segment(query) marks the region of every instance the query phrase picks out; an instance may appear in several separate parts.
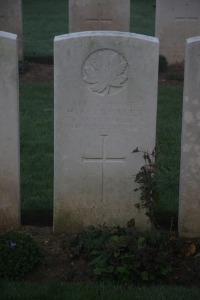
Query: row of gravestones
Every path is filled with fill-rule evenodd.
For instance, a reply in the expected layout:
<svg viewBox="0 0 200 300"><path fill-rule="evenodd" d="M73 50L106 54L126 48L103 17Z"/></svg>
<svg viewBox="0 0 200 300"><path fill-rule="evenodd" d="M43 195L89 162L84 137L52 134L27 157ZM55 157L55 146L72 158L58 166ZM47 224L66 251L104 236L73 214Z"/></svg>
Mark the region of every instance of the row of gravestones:
<svg viewBox="0 0 200 300"><path fill-rule="evenodd" d="M101 31L76 33L56 37L54 43L54 174L54 231L76 232L89 225L118 225L123 226L131 219L135 219L137 228L144 229L149 226L144 211L140 210L139 215L135 205L139 202L139 194L132 191L137 187L133 184L132 175L137 173L143 164L143 157L139 152L133 153L133 149L150 150L155 147L156 122L159 44L157 38L128 33ZM17 36L9 33L0 32L0 175L0 229L18 228L20 224L19 119L18 96L18 75ZM200 237L199 201L200 189L199 181L200 157L200 142L199 138L200 118L200 87L199 83L200 71L200 37L195 37L187 40L183 116L179 218L179 234L184 237Z"/></svg>
<svg viewBox="0 0 200 300"><path fill-rule="evenodd" d="M160 54L164 55L170 64L183 61L184 57L184 45L187 38L200 35L200 0L156 0L156 17L155 36L159 38L160 46ZM96 30L115 30L129 32L130 28L130 0L69 0L69 32L87 31ZM19 40L19 59L23 61L22 34L22 0L0 0L0 30L1 30L18 34Z"/></svg>

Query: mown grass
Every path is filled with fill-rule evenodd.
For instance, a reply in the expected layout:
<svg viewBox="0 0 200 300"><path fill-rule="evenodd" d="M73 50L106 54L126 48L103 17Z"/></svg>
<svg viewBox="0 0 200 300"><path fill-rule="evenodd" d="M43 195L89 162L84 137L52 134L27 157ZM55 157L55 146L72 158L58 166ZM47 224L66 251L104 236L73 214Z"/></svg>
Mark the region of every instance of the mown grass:
<svg viewBox="0 0 200 300"><path fill-rule="evenodd" d="M53 41L55 36L68 33L68 0L61 0L57 1L53 0L23 0L23 37L24 51L25 59L31 59L44 61L53 59Z"/></svg>
<svg viewBox="0 0 200 300"><path fill-rule="evenodd" d="M200 290L196 288L191 288L189 289L181 287L166 287L162 286L146 287L145 286L141 287L130 286L125 288L112 285L94 284L60 284L56 283L46 284L39 284L17 283L4 283L0 284L1 294L1 300L19 300L23 299L36 300L36 299L51 300L55 299L58 300L64 300L68 299L73 300L108 300L122 300L120 299L129 300L135 299L150 300L150 299L157 300L189 300L187 299L199 300L200 296Z"/></svg>
<svg viewBox="0 0 200 300"><path fill-rule="evenodd" d="M157 139L160 144L159 148L158 163L160 166L164 168L164 171L160 172L159 178L161 182L161 187L160 192L161 202L158 204L157 209L159 213L165 213L172 216L177 215L178 207L179 185L180 152L181 136L182 109L183 87L182 85L168 85L166 86L160 86L158 92L158 100L157 123Z"/></svg>
<svg viewBox="0 0 200 300"><path fill-rule="evenodd" d="M52 210L53 206L53 86L50 84L36 84L22 84L20 87L20 117L21 159L21 189L22 209L27 211L36 210Z"/></svg>
<svg viewBox="0 0 200 300"><path fill-rule="evenodd" d="M154 36L155 32L155 0L132 0L131 3L131 26L130 31L136 33L147 35Z"/></svg>

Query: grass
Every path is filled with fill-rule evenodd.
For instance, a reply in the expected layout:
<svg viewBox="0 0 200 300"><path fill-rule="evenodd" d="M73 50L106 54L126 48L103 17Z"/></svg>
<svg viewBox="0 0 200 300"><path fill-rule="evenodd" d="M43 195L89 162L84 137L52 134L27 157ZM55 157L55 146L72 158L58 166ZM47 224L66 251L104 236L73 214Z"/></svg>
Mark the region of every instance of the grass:
<svg viewBox="0 0 200 300"><path fill-rule="evenodd" d="M1 294L1 300L16 300L27 299L32 300L41 299L54 300L52 299L61 300L67 299L74 300L107 300L105 299L114 300L122 299L126 300L139 299L148 300L152 299L157 300L189 300L187 299L199 300L200 294L200 290L196 288L191 288L189 289L181 287L166 287L162 286L148 287L136 287L132 286L124 288L111 285L82 284L58 284L54 283L48 284L42 284L12 283L4 283L0 284Z"/></svg>
<svg viewBox="0 0 200 300"><path fill-rule="evenodd" d="M52 61L53 55L53 41L55 36L68 33L68 0L62 0L57 1L53 0L23 0L23 39L25 59ZM154 35L154 29L155 7L153 7L155 0L131 0L131 27L130 31L133 32L148 35Z"/></svg>
<svg viewBox="0 0 200 300"><path fill-rule="evenodd" d="M146 35L154 36L155 28L155 0L132 0L131 3L131 26L130 31L133 32Z"/></svg>
<svg viewBox="0 0 200 300"><path fill-rule="evenodd" d="M43 60L52 60L53 54L53 41L55 36L68 33L68 0L61 0L57 1L53 0L23 0L23 32L24 54L26 59Z"/></svg>
<svg viewBox="0 0 200 300"><path fill-rule="evenodd" d="M53 136L53 87L49 84L22 84L20 87L20 123L21 133L20 131L21 139L21 177L22 179L21 188L22 210L52 210L53 206Z"/></svg>
<svg viewBox="0 0 200 300"><path fill-rule="evenodd" d="M158 162L161 166L169 168L169 170L160 174L161 186L161 202L157 208L159 213L166 213L166 215L172 215L177 214L178 208L179 180L180 156L181 131L182 111L183 85L175 85L169 86L160 86L158 92L158 100L157 123L157 139L160 143L160 151L159 155Z"/></svg>

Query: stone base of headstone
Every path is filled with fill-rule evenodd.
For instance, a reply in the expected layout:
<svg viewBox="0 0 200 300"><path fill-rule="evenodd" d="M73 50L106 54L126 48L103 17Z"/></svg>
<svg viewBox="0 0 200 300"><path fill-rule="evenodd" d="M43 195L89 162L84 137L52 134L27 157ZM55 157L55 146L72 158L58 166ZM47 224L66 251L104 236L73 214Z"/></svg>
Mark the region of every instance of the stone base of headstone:
<svg viewBox="0 0 200 300"><path fill-rule="evenodd" d="M74 233L79 232L86 228L90 226L98 227L101 226L112 227L114 226L127 227L128 222L136 225L137 229L143 231L152 227L149 220L142 209L139 213L135 213L135 209L133 207L126 211L123 208L121 211L118 209L111 209L109 204L107 209L105 204L100 207L95 208L97 209L89 208L84 208L82 209L78 208L73 210L64 208L56 209L54 215L54 232L61 232Z"/></svg>

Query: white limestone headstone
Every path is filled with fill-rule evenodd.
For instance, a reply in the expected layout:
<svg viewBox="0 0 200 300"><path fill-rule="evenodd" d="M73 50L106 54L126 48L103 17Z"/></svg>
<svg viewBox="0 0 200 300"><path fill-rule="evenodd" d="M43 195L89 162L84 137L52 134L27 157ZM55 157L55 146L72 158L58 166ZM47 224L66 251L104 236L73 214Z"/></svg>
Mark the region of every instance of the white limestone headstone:
<svg viewBox="0 0 200 300"><path fill-rule="evenodd" d="M167 59L170 64L178 63L182 62L184 59L185 39L199 35L200 35L200 0L156 0L156 21L155 36L158 37L160 44L160 54L164 55Z"/></svg>
<svg viewBox="0 0 200 300"><path fill-rule="evenodd" d="M133 177L144 163L143 156L140 152L133 155L132 151L137 147L142 150L152 150L155 145L156 121L158 64L159 44L156 38L128 33L98 31L100 32L91 32L75 33L56 37L54 50L55 60L55 89L54 166L54 231L61 231L72 232L80 230L89 225L116 225L125 226L130 219L135 219L137 228L143 229L149 226L143 211L138 214L135 204L140 202L138 193L134 192L135 185Z"/></svg>
<svg viewBox="0 0 200 300"><path fill-rule="evenodd" d="M69 0L69 32L89 31L98 30L107 30L126 31L130 32L130 0Z"/></svg>
<svg viewBox="0 0 200 300"><path fill-rule="evenodd" d="M199 182L200 174L200 100L200 37L195 37L187 39L186 44L185 71L183 105L182 131L181 154L180 181L179 206L179 233L181 237L194 238L200 238L200 186Z"/></svg>
<svg viewBox="0 0 200 300"><path fill-rule="evenodd" d="M23 61L23 53L22 32L22 0L0 0L0 31L3 31L13 33L18 35L18 44L19 56L19 60Z"/></svg>
<svg viewBox="0 0 200 300"><path fill-rule="evenodd" d="M17 37L16 35L0 31L0 230L9 229L17 229L20 225L20 186L19 155L19 113L18 109L19 104L18 78L18 56Z"/></svg>

